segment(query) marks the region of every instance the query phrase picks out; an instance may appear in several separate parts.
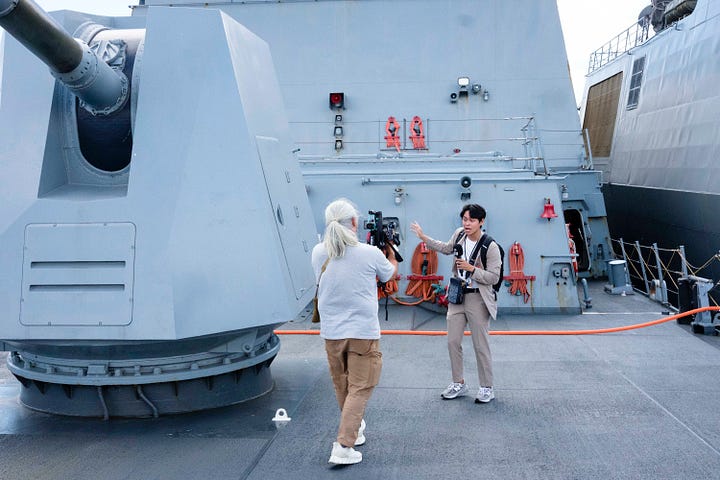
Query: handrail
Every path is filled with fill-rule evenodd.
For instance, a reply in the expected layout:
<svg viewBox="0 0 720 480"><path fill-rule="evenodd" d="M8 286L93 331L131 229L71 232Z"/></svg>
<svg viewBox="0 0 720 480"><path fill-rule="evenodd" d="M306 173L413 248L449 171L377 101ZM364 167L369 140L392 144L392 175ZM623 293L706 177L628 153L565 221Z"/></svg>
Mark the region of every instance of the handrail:
<svg viewBox="0 0 720 480"><path fill-rule="evenodd" d="M620 238L611 240L613 249L617 245L621 252L620 258L626 261L630 282L640 291L646 295L656 297L656 300L678 307L679 279L690 275L698 277L717 278L717 273L720 268L720 251L713 255L701 265L697 266L687 261L684 245L674 248L660 248L656 243L652 245L641 245L638 241L630 242ZM718 297L716 293L709 296L710 304L718 305Z"/></svg>
<svg viewBox="0 0 720 480"><path fill-rule="evenodd" d="M589 55L588 75L631 49L642 44L650 38L650 22L636 22Z"/></svg>

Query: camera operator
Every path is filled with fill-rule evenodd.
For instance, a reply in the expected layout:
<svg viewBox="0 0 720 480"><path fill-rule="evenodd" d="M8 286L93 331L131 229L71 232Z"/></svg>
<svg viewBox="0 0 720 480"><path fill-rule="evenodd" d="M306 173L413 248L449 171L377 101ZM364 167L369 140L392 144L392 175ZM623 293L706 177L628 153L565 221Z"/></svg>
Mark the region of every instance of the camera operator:
<svg viewBox="0 0 720 480"><path fill-rule="evenodd" d="M320 336L324 339L330 373L341 412L341 418L336 441L333 445L329 463L340 464L353 464L362 461L362 454L352 447L365 443L365 423L363 418L366 405L374 388L378 383L382 366L382 355L379 348L380 333L376 279L387 282L397 274L397 264L393 250L388 244L384 253L374 246L359 242L357 236L359 214L354 205L346 199L340 199L330 203L325 210L326 227L323 242L315 246L312 252L312 264L318 283L318 309L321 321Z"/></svg>

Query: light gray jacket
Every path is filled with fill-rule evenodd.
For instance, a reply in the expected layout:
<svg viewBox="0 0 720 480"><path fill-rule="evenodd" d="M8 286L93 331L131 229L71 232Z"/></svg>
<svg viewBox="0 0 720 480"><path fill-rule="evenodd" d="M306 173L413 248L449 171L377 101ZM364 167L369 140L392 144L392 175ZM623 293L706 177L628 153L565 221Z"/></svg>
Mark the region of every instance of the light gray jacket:
<svg viewBox="0 0 720 480"><path fill-rule="evenodd" d="M493 241L488 247L487 256L487 268L483 268L480 252L476 258L474 264L476 268L472 276L474 283L478 284L479 292L492 318L495 319L497 314L497 304L496 295L492 286L499 280L501 273L501 263L500 252L497 244ZM459 235L464 229L458 228L453 234L447 243L427 237L426 245L432 250L448 255L453 254L453 248ZM453 262L452 272L454 276L458 273Z"/></svg>

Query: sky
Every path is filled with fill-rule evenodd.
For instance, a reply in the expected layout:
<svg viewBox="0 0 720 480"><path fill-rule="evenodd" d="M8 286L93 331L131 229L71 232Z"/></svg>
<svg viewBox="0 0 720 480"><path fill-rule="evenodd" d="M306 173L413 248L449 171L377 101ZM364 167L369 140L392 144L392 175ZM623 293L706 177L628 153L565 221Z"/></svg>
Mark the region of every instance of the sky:
<svg viewBox="0 0 720 480"><path fill-rule="evenodd" d="M590 54L632 25L636 23L639 13L646 6L651 4L650 0L604 0L600 2L596 0L557 0L558 8L565 41L568 58L577 104L581 103Z"/></svg>
<svg viewBox="0 0 720 480"><path fill-rule="evenodd" d="M586 73L590 54L612 38L636 22L639 13L645 6L650 4L650 0L604 0L600 2L596 0L556 0L564 35L572 81L578 106L581 103ZM114 16L129 15L131 11L127 6L137 4L137 0L35 0L40 6L49 11L54 10L67 9Z"/></svg>

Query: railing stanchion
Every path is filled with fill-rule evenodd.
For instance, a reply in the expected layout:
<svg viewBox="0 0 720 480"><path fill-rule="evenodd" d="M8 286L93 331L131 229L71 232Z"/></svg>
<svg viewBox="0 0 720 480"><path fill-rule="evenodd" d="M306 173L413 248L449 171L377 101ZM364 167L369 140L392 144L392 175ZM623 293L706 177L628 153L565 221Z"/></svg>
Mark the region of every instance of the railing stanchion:
<svg viewBox="0 0 720 480"><path fill-rule="evenodd" d="M647 275L645 268L644 261L641 250L640 246L639 241L635 241L635 248L637 252L639 261L640 261L641 271L645 287L645 292L648 296L650 292L649 285Z"/></svg>
<svg viewBox="0 0 720 480"><path fill-rule="evenodd" d="M682 276L685 278L689 277L688 276L688 270L686 256L685 249L684 245L680 245L679 247L681 258L681 266Z"/></svg>

